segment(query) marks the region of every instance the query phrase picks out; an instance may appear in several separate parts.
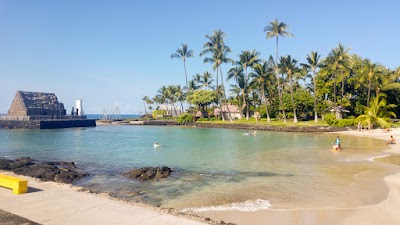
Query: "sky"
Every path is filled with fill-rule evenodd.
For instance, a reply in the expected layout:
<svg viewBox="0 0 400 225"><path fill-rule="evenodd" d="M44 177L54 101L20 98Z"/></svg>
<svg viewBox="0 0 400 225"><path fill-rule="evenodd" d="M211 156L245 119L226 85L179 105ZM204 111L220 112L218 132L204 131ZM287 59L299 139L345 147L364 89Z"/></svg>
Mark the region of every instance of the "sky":
<svg viewBox="0 0 400 225"><path fill-rule="evenodd" d="M205 64L199 55L206 40L205 35L211 35L214 30L220 29L226 33L225 43L233 50L228 56L235 60L242 50L258 50L263 60L275 54L275 40L267 38L263 28L276 19L289 25L288 31L294 34L294 38L279 38L279 55L291 55L302 63L311 51L316 51L324 57L341 42L350 52L392 68L400 66L399 56L400 52L400 1L392 0L373 1L369 0L338 1L296 1L282 0L278 1L256 0L252 1L224 0L217 1L207 0L198 1L158 0L141 1L63 0L54 1L46 0L0 0L0 113L6 113L17 90L45 92L54 92L69 112L76 99L82 99L85 113L102 113L104 107L117 106L123 114L134 114L144 111L142 100L143 96L154 97L161 85L185 85L185 78L182 60L169 58L185 42L195 51L195 57L187 60L188 77L208 71L215 75L210 64ZM233 66L225 65L222 72L226 73Z"/></svg>

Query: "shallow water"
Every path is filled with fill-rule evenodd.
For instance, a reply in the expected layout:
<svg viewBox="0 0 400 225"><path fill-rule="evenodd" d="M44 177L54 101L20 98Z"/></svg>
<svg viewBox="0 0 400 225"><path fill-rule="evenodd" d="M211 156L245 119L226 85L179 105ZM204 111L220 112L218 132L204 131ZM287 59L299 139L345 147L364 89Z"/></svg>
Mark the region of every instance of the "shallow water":
<svg viewBox="0 0 400 225"><path fill-rule="evenodd" d="M236 209L251 211L270 207L277 208L295 208L321 206L331 207L338 206L344 207L365 205L379 202L386 197L387 191L381 177L396 172L398 167L385 163L372 161L373 158L384 156L385 142L371 139L345 136L341 137L343 151L338 153L329 151L337 135L313 133L286 133L257 131L256 135L245 136L243 130L213 129L181 127L129 126L99 126L95 128L85 128L50 130L0 130L0 155L12 158L27 156L35 159L73 161L93 175L75 184L101 192L107 192L116 197L134 201L142 201L155 205L193 211ZM129 180L121 176L121 172L143 166L165 166L171 167L175 171L171 177L158 181L144 182ZM164 146L158 148L153 147L155 140Z"/></svg>

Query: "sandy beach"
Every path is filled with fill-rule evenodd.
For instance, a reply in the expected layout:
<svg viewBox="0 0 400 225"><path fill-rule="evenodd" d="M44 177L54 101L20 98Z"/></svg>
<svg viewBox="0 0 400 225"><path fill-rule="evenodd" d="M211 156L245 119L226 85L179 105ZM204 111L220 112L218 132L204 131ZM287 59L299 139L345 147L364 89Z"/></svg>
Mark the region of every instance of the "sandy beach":
<svg viewBox="0 0 400 225"><path fill-rule="evenodd" d="M198 215L209 217L216 220L222 220L230 222L234 222L239 225L279 225L285 224L288 225L302 224L313 225L321 224L330 225L347 225L360 224L367 225L400 224L400 214L397 212L400 207L400 172L384 178L389 190L387 199L378 204L371 205L354 208L312 208L306 209L284 210L269 209L252 212L232 211L217 211L197 212ZM348 135L373 138L388 141L391 134L396 139L400 139L400 128L394 128L389 132L378 129L371 131L347 131L335 132L339 135ZM388 145L389 149L384 151L391 155L400 155L400 144Z"/></svg>

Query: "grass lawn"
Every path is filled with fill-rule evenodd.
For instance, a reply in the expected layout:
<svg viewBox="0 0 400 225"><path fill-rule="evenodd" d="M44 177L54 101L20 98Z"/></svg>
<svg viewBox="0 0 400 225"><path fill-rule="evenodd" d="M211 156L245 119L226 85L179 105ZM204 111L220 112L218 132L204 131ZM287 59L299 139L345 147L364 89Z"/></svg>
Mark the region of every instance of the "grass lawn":
<svg viewBox="0 0 400 225"><path fill-rule="evenodd" d="M272 118L270 123L268 123L266 118L262 118L259 124L262 125L284 126L328 126L326 122L322 120L319 120L318 123L314 123L314 121L313 120L309 121L300 121L297 123L293 123L293 120L287 120L287 121L286 125L282 120L273 119ZM197 123L205 123L224 124L233 124L231 123L239 124L256 124L256 122L255 118L251 118L247 121L244 117L243 119L235 120L232 123L229 121L200 121Z"/></svg>

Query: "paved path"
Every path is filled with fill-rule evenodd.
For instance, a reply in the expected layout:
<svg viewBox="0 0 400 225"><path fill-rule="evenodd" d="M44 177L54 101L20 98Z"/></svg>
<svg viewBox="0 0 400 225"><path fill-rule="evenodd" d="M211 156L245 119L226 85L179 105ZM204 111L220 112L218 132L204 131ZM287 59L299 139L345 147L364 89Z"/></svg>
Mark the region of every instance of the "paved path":
<svg viewBox="0 0 400 225"><path fill-rule="evenodd" d="M108 225L111 224L121 225L125 224L146 225L205 225L203 223L163 213L147 208L133 205L123 202L112 200L105 197L82 192L78 192L68 185L51 182L40 182L28 177L29 192L21 195L14 195L11 190L0 187L0 209L14 214L44 225L50 225L54 224L61 225L100 224ZM0 173L10 174L3 171Z"/></svg>

